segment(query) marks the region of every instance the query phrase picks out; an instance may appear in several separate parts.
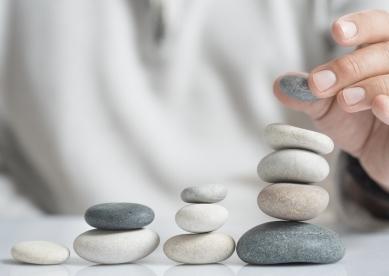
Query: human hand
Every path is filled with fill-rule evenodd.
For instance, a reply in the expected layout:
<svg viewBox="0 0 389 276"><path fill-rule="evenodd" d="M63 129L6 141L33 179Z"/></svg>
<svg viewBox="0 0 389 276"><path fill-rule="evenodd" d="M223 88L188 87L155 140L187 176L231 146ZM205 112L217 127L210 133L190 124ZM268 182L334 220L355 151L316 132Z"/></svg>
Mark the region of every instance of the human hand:
<svg viewBox="0 0 389 276"><path fill-rule="evenodd" d="M336 42L344 46L358 46L355 51L316 68L309 75L302 73L290 73L286 75L304 75L308 77L308 85L314 95L322 100L314 102L306 102L297 100L286 95L280 88L280 81L285 75L278 77L273 88L275 96L285 105L295 110L302 111L311 116L319 130L332 138L337 146L358 159L365 170L383 189L389 192L389 40L389 13L381 10L370 10L344 16L334 22L332 28L332 34Z"/></svg>

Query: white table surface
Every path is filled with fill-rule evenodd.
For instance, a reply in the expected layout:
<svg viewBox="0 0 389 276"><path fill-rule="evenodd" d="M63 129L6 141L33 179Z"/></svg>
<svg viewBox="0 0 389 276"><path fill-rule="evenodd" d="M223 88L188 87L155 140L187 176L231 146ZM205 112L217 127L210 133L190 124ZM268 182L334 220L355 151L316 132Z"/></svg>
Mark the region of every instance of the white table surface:
<svg viewBox="0 0 389 276"><path fill-rule="evenodd" d="M343 237L347 247L346 256L339 263L322 265L312 264L275 265L267 266L250 266L241 261L235 252L231 258L219 264L205 265L180 265L168 259L163 253L162 248L165 241L173 235L184 233L174 222L174 216L167 220L157 219L148 227L158 232L161 238L161 242L157 250L147 257L135 263L118 265L99 265L85 261L77 256L74 251L72 245L76 236L85 231L91 229L85 222L82 217L54 216L49 216L41 218L0 220L0 275L24 275L33 276L37 275L64 276L74 275L79 276L93 275L98 276L102 275L153 276L159 275L170 276L176 275L195 276L225 276L236 275L240 276L267 275L389 275L389 233L357 233L349 230L329 217L323 219L318 218L310 222L326 227L337 232ZM64 264L47 266L22 264L13 260L10 254L10 250L15 243L30 240L47 240L60 243L68 247L72 253L70 257ZM231 235L237 241L246 231L255 226L270 220L255 221L255 218L230 218L224 226L217 231Z"/></svg>

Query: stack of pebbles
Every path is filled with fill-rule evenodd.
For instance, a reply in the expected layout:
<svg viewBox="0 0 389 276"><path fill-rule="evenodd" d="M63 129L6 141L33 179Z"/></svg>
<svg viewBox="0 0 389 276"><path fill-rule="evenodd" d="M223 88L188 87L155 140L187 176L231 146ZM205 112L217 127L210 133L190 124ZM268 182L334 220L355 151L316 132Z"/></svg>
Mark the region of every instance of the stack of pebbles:
<svg viewBox="0 0 389 276"><path fill-rule="evenodd" d="M283 124L271 124L265 128L264 139L268 146L276 150L262 159L258 166L258 174L261 179L267 182L274 183L264 188L260 193L257 200L259 208L269 216L287 221L273 221L256 226L244 234L237 243L237 254L242 260L250 264L273 264L303 262L316 263L329 263L336 262L343 258L346 249L341 237L336 233L328 229L311 224L299 222L315 218L324 211L329 201L329 195L323 188L309 184L324 180L329 172L329 166L325 159L317 154L328 154L333 150L334 145L331 139L325 135L315 132Z"/></svg>
<svg viewBox="0 0 389 276"><path fill-rule="evenodd" d="M190 264L206 264L220 262L229 258L235 250L235 241L230 236L220 233L209 233L220 228L226 221L228 217L228 211L220 205L212 204L223 200L227 194L227 189L221 185L204 185L206 186L191 187L184 189L181 194L181 199L185 202L194 204L186 206L179 210L175 217L177 225L184 230L196 234L188 234L178 235L171 238L164 244L163 250L167 257L176 262Z"/></svg>
<svg viewBox="0 0 389 276"><path fill-rule="evenodd" d="M85 220L91 226L97 228L83 233L76 238L73 245L75 252L82 258L88 261L104 264L115 264L132 262L143 258L149 255L158 247L160 240L159 235L154 231L143 227L149 225L154 219L154 213L152 209L144 205L132 203L107 203L95 205L89 208L85 213Z"/></svg>

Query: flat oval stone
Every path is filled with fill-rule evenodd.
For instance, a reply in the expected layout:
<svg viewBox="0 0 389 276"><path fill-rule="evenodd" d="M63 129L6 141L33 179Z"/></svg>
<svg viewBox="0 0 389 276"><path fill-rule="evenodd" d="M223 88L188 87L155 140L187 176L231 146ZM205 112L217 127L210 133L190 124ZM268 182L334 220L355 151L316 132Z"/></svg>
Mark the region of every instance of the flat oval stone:
<svg viewBox="0 0 389 276"><path fill-rule="evenodd" d="M213 204L192 204L194 205L189 205L182 208L176 213L175 220L178 226L182 229L189 232L196 233L201 233L213 231L218 229L223 226L226 221L228 217L228 211L223 207L219 205Z"/></svg>
<svg viewBox="0 0 389 276"><path fill-rule="evenodd" d="M274 264L303 262L306 263L331 263L339 261L344 257L346 250L345 244L338 234L325 228L315 225L301 222L287 221L273 221L256 226L244 234L237 243L237 253L240 259L245 262L251 264Z"/></svg>
<svg viewBox="0 0 389 276"><path fill-rule="evenodd" d="M211 184L213 185L209 185L189 187L183 190L181 194L181 198L184 202L191 203L214 203L219 202L224 199L227 195L228 191L227 190L223 185L217 184Z"/></svg>
<svg viewBox="0 0 389 276"><path fill-rule="evenodd" d="M204 264L220 262L229 258L235 250L235 241L228 235L220 233L207 233L203 234L187 234L175 236L166 241L163 248L165 255L170 259L176 262L190 264Z"/></svg>
<svg viewBox="0 0 389 276"><path fill-rule="evenodd" d="M301 221L313 219L323 212L327 206L329 201L329 196L326 190L318 186L299 184L293 184L281 183L279 184L273 184L262 189L258 196L257 201L259 208L266 214L275 218L287 220Z"/></svg>
<svg viewBox="0 0 389 276"><path fill-rule="evenodd" d="M98 229L117 230L121 230L136 229L141 228L150 224L154 219L155 215L152 209L144 205L133 203L105 203L101 204L95 205L87 209L85 213L85 220L89 225Z"/></svg>
<svg viewBox="0 0 389 276"><path fill-rule="evenodd" d="M28 241L19 243L12 247L11 252L12 257L16 260L27 263L36 264L40 264L44 265L49 264L58 264L62 263L68 259L70 255L70 251L67 247L57 243L46 241Z"/></svg>
<svg viewBox="0 0 389 276"><path fill-rule="evenodd" d="M280 87L283 92L289 96L300 101L313 102L321 100L321 98L317 98L310 90L308 84L308 78L303 76L292 75L288 75L283 77L280 81Z"/></svg>
<svg viewBox="0 0 389 276"><path fill-rule="evenodd" d="M308 151L295 149L286 149L282 150L276 151L264 157L259 163L257 168L257 172L260 178L264 181L272 183L288 182L297 183L313 183L322 181L329 175L329 166L326 160L322 157L314 153Z"/></svg>
<svg viewBox="0 0 389 276"><path fill-rule="evenodd" d="M276 123L267 126L264 131L263 138L267 145L271 148L276 150L287 149L302 149L311 151L315 152L319 154L327 154L333 151L334 145L332 139L325 135L317 132L304 129L288 125Z"/></svg>
<svg viewBox="0 0 389 276"><path fill-rule="evenodd" d="M127 263L142 259L150 254L158 247L160 240L159 235L152 230L144 228L143 229L127 230L104 230L94 229L83 233L76 238L73 245L74 249L78 256L88 261L103 264L112 264Z"/></svg>

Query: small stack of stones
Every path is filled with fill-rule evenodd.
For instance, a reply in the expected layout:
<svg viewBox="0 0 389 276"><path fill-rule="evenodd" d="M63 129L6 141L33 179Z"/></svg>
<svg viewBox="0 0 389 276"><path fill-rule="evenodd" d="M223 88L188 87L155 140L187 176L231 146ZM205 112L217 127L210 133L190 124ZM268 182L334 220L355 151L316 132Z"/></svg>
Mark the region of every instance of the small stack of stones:
<svg viewBox="0 0 389 276"><path fill-rule="evenodd" d="M228 211L223 207L219 205L213 204L222 200L227 196L227 189L221 185L204 185L206 186L191 187L184 189L181 194L181 199L185 202L194 204L186 206L179 210L175 217L177 225L184 230L196 234L186 234L175 236L166 241L163 249L166 256L172 260L180 263L193 264L206 264L220 262L229 258L235 250L235 242L232 237L221 233L209 233L222 227L228 218Z"/></svg>
<svg viewBox="0 0 389 276"><path fill-rule="evenodd" d="M303 262L316 263L329 263L336 262L343 258L346 248L340 236L331 230L311 224L299 222L315 218L324 211L329 201L329 195L322 187L310 185L310 184L324 180L329 172L329 166L325 159L317 154L328 154L333 150L334 146L333 142L327 135L283 124L272 124L266 127L264 134L264 139L268 146L276 150L262 159L258 166L258 174L261 179L267 182L274 183L264 188L260 193L257 200L259 208L269 216L287 221L273 221L256 226L244 234L237 243L237 254L242 260L250 264L273 264Z"/></svg>
<svg viewBox="0 0 389 276"><path fill-rule="evenodd" d="M142 259L152 253L158 246L160 242L159 235L154 231L143 227L149 225L154 219L154 213L152 209L144 205L132 203L107 203L95 205L89 208L85 213L85 220L91 226L97 228L83 233L76 238L73 245L75 251L79 256L87 261L104 264L112 264L127 263Z"/></svg>

